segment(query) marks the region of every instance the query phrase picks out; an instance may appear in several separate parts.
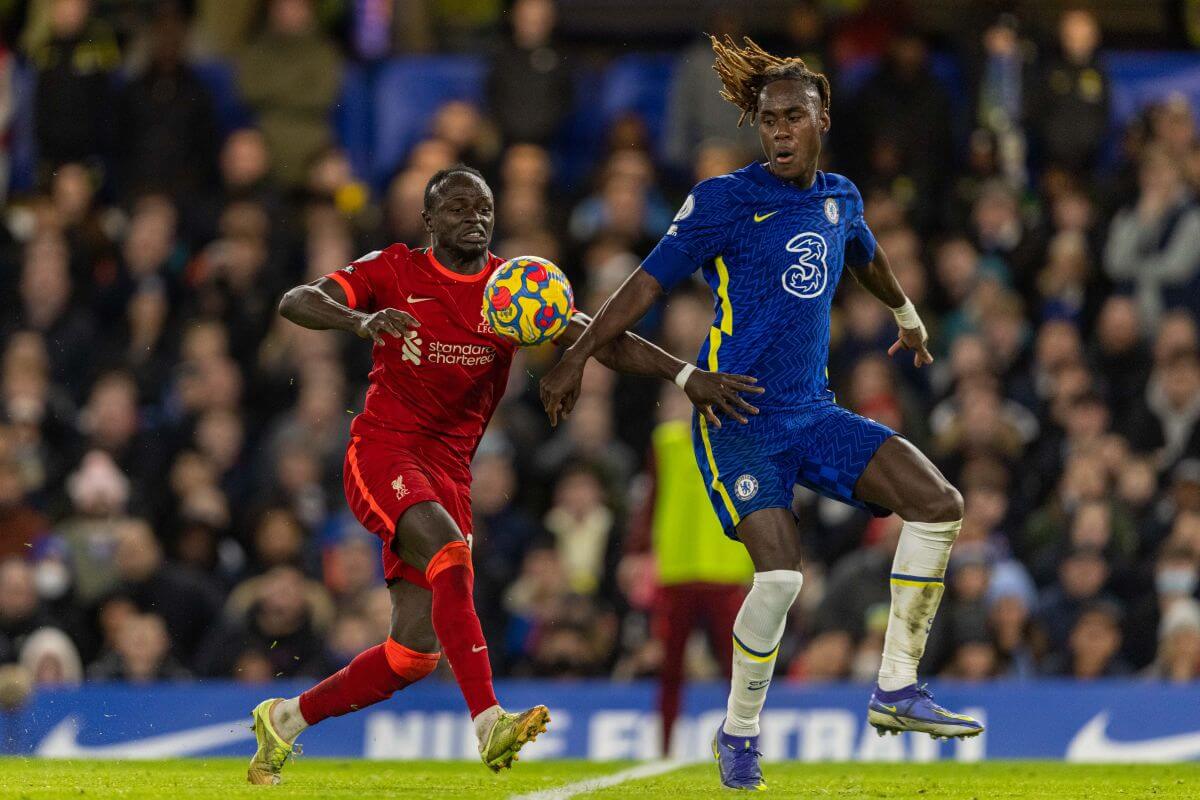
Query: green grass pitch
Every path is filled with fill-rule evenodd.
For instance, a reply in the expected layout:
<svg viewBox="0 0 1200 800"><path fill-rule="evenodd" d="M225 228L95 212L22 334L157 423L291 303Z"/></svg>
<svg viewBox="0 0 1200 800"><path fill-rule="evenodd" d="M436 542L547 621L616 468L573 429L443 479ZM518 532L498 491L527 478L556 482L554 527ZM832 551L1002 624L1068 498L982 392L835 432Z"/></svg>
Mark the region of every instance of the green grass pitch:
<svg viewBox="0 0 1200 800"><path fill-rule="evenodd" d="M556 798L710 798L720 793L712 764L697 765L587 793L555 792L578 782L627 770L628 764L569 761L517 764L515 770L495 777L475 763L345 761L303 758L285 768L285 784L275 787L252 787L244 783L244 760L224 759L124 762L104 761L55 761L9 758L0 760L0 798L124 798L211 798L215 800L309 798L506 798L542 792L541 800ZM1071 765L1043 762L1004 762L983 764L827 764L771 763L765 766L770 794L783 798L904 798L962 800L1049 799L1058 800L1116 798L1159 800L1200 797L1200 764L1119 766Z"/></svg>

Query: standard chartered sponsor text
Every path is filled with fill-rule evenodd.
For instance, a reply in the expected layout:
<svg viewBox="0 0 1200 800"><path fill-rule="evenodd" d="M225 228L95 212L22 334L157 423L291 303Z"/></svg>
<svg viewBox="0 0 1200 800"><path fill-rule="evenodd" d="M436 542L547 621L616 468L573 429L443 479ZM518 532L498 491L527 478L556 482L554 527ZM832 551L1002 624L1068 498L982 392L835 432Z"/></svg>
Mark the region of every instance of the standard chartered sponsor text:
<svg viewBox="0 0 1200 800"><path fill-rule="evenodd" d="M460 344L435 341L430 343L427 359L428 363L448 364L466 366L473 366L490 363L495 360L495 350L492 346L473 344Z"/></svg>

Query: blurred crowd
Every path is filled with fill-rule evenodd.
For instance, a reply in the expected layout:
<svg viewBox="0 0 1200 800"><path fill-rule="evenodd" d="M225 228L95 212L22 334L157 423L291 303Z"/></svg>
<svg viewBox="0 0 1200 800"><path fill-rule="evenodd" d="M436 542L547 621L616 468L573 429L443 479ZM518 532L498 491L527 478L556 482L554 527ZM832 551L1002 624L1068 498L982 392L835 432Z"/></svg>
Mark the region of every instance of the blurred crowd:
<svg viewBox="0 0 1200 800"><path fill-rule="evenodd" d="M755 135L720 98L706 41L680 51L661 140L633 113L606 129L586 180L568 183L557 176L559 132L577 90L551 0L461 4L461 16L405 19L410 4L281 0L124 4L120 16L100 13L86 0L37 0L0 19L0 74L19 60L35 70L36 188L7 196L0 249L0 663L21 662L39 683L321 676L387 636L391 606L379 574L379 544L352 519L343 503L341 469L349 422L361 405L370 356L366 342L289 325L274 313L280 293L394 241L423 246L422 191L432 172L460 160L485 170L497 197L496 253L554 258L572 277L581 309L593 310L649 252L693 182L740 167L757 155ZM1110 131L1110 80L1098 56L1102 31L1088 12L1064 12L1055 29L1034 32L1004 15L967 37L957 59L965 106L932 70L929 42L909 28L880 31L800 1L769 45L832 75L834 122L821 167L850 175L863 190L868 221L930 329L936 364L920 371L885 356L896 330L890 312L848 280L836 300L830 373L840 403L892 426L926 450L964 495L966 511L924 670L965 680L1046 675L1195 680L1200 669L1200 148L1195 110L1180 96L1147 107L1122 131ZM536 381L556 356L552 348L520 353L508 394L473 463L477 603L498 674L559 677L655 675L664 658L654 621L663 582L692 580L655 561L656 546L694 534L683 513L655 513L685 460L650 457L658 433L688 417L678 389L589 367L575 412L553 432L536 402ZM888 614L888 575L900 525L797 490L795 506L806 549L805 581L780 660L792 680L874 680ZM493 59L483 106L454 101L432 110L428 132L382 189L355 173L330 121L345 64L465 41ZM690 361L712 317L707 289L684 286L646 319L641 332ZM226 133L192 63L197 53L228 60L254 123ZM875 49L879 65L851 90L841 91L846 58ZM713 676L723 667L698 636L687 651L687 674ZM707 30L737 33L738 19L718 13ZM495 7L498 15L474 26L469 11Z"/></svg>

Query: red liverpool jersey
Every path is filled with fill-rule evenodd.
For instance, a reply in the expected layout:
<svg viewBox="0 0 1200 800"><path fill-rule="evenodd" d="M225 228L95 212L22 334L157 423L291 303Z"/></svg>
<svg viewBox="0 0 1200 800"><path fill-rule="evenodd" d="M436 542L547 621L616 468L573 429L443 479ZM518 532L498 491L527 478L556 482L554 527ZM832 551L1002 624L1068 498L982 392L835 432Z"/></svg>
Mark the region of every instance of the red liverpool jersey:
<svg viewBox="0 0 1200 800"><path fill-rule="evenodd" d="M440 440L467 464L505 390L516 344L497 335L482 316L485 281L503 261L490 253L485 268L475 276L455 273L438 262L430 249L411 250L403 244L396 244L368 254L352 264L327 276L344 288L349 306L368 313L391 307L411 314L420 324L412 338L401 340L385 334L383 344L373 346L373 366L364 411L352 422L352 434L370 436L367 426L403 434L419 434Z"/></svg>

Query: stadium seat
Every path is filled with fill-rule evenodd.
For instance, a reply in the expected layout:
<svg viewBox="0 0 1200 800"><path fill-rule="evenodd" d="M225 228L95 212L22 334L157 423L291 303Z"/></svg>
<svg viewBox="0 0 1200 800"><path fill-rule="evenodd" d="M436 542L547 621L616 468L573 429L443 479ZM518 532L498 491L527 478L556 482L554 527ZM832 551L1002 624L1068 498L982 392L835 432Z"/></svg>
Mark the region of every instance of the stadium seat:
<svg viewBox="0 0 1200 800"><path fill-rule="evenodd" d="M600 105L605 129L614 121L623 115L631 112L637 114L646 124L657 149L661 149L670 86L678 56L671 54L636 54L621 57L612 62L605 72Z"/></svg>
<svg viewBox="0 0 1200 800"><path fill-rule="evenodd" d="M445 56L441 57L418 57L395 59L384 65L378 73L373 92L376 115L373 126L373 142L370 177L374 185L381 186L402 162L408 151L427 130L430 119L439 106L450 100L464 100L476 103L483 103L487 65L485 58L468 56Z"/></svg>
<svg viewBox="0 0 1200 800"><path fill-rule="evenodd" d="M242 102L237 86L235 70L231 63L213 60L196 63L192 65L198 77L204 84L212 96L214 109L221 132L225 134L242 127L253 124L254 115Z"/></svg>

